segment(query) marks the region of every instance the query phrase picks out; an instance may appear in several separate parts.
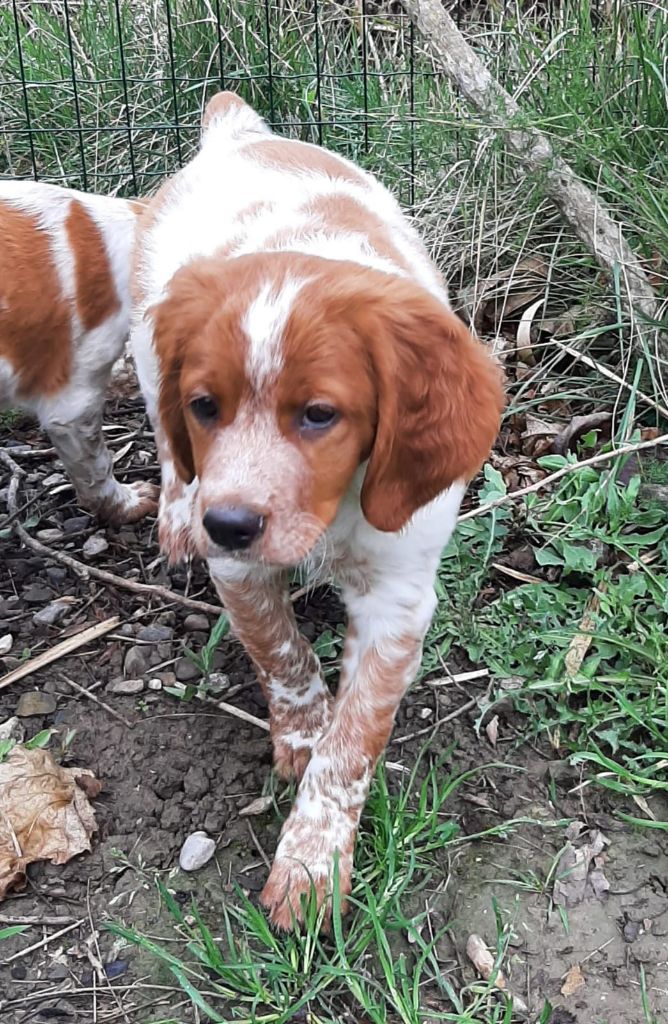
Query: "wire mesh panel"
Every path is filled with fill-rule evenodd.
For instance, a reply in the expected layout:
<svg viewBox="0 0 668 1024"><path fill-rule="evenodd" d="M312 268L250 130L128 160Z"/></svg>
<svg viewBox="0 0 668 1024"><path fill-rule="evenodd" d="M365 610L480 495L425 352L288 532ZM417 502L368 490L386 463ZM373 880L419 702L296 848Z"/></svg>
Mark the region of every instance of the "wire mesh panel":
<svg viewBox="0 0 668 1024"><path fill-rule="evenodd" d="M204 100L218 88L233 88L252 103L278 130L305 140L324 144L392 177L404 201L415 200L415 185L426 162L438 168L438 147L429 119L450 106L448 89L435 88L433 71L424 59L417 60L413 28L397 6L360 0L355 4L335 4L321 0L139 0L13 0L0 6L0 111L2 139L0 174L60 181L76 187L126 194L147 194L167 174L189 158L196 146Z"/></svg>

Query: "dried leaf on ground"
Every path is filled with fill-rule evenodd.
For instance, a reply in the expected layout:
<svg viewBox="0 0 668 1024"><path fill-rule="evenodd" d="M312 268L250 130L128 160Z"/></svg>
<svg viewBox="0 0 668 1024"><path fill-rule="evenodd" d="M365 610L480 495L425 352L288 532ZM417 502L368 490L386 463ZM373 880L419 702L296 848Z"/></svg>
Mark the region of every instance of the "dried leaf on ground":
<svg viewBox="0 0 668 1024"><path fill-rule="evenodd" d="M564 660L566 672L570 679L574 679L577 675L594 637L595 617L600 605L600 598L598 594L593 594L588 601L580 624L578 633L573 636ZM600 590L604 590L605 586L601 583Z"/></svg>
<svg viewBox="0 0 668 1024"><path fill-rule="evenodd" d="M594 865L594 869L590 870L594 861L609 844L609 840L598 830L593 830L588 833L588 841L578 848L568 841L557 866L557 876L554 884L553 897L556 904L568 907L573 907L580 903L590 894L599 897L610 887L602 870Z"/></svg>
<svg viewBox="0 0 668 1024"><path fill-rule="evenodd" d="M273 804L273 797L270 795L265 795L257 798L243 808L239 812L240 817L247 817L260 815L266 811Z"/></svg>
<svg viewBox="0 0 668 1024"><path fill-rule="evenodd" d="M544 297L537 300L522 313L521 319L517 331L517 351L518 359L527 365L531 366L535 364L535 358L532 347L531 336L531 329L534 318L538 310L545 302Z"/></svg>
<svg viewBox="0 0 668 1024"><path fill-rule="evenodd" d="M495 748L498 740L499 720L498 715L494 715L488 722L485 727L486 734L491 745Z"/></svg>
<svg viewBox="0 0 668 1024"><path fill-rule="evenodd" d="M11 889L24 887L27 865L38 860L48 860L60 865L79 854L90 850L90 838L96 827L94 812L83 787L76 781L82 777L92 780L92 773L83 769L68 769L58 766L48 751L40 749L29 750L22 746L15 746L0 765L0 900ZM84 786L91 788L91 783L87 781Z"/></svg>
<svg viewBox="0 0 668 1024"><path fill-rule="evenodd" d="M561 994L567 997L574 994L577 991L585 984L585 979L583 975L579 964L574 964L567 973L563 984L561 988Z"/></svg>

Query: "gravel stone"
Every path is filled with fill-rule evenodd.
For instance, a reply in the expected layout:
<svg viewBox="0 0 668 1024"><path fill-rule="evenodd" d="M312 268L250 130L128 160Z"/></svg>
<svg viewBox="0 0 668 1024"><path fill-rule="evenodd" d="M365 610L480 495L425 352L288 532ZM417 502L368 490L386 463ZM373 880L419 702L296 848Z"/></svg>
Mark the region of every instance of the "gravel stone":
<svg viewBox="0 0 668 1024"><path fill-rule="evenodd" d="M188 872L197 870L209 862L213 856L216 848L216 842L203 831L196 831L187 837L181 849L179 857L179 864L182 870Z"/></svg>
<svg viewBox="0 0 668 1024"><path fill-rule="evenodd" d="M173 636L174 631L172 627L164 625L149 625L141 627L137 630L137 639L144 642L153 643L158 643L171 640Z"/></svg>
<svg viewBox="0 0 668 1024"><path fill-rule="evenodd" d="M190 613L185 618L183 626L185 631L190 632L203 632L208 633L210 628L209 618L206 615L198 613Z"/></svg>
<svg viewBox="0 0 668 1024"><path fill-rule="evenodd" d="M106 692L118 695L135 695L141 693L144 689L144 679L136 678L134 679L114 679L106 687Z"/></svg>
<svg viewBox="0 0 668 1024"><path fill-rule="evenodd" d="M124 663L124 674L126 678L135 679L146 672L149 666L149 660L147 652L143 648L134 646L129 648L125 656Z"/></svg>

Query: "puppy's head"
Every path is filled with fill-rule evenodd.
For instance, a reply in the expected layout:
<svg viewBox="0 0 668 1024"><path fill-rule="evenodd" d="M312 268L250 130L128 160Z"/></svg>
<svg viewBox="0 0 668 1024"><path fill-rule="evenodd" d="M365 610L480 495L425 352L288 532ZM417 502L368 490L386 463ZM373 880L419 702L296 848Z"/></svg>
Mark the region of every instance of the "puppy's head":
<svg viewBox="0 0 668 1024"><path fill-rule="evenodd" d="M293 565L305 558L334 517L359 467L367 461L361 495L364 516L377 530L398 531L416 511L456 481L472 478L488 453L498 427L503 398L499 374L481 345L474 341L460 321L435 298L411 282L352 264L287 253L274 253L198 261L183 268L174 276L165 299L153 309L155 345L161 367L160 416L174 455L177 473L186 481L199 477L198 505L194 530L200 554L211 557L224 552L281 566Z"/></svg>

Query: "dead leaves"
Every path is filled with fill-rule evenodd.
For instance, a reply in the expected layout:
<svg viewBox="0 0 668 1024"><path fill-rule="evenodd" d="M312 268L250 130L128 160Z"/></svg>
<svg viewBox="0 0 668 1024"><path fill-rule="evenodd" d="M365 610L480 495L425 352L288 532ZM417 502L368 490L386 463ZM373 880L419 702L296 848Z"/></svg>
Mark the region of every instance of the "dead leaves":
<svg viewBox="0 0 668 1024"><path fill-rule="evenodd" d="M575 963L567 973L563 984L561 988L561 994L567 997L572 995L580 989L585 983L585 979L579 964Z"/></svg>
<svg viewBox="0 0 668 1024"><path fill-rule="evenodd" d="M598 830L588 830L587 840L577 848L572 841L578 836L583 828L582 822L574 822L567 831L568 840L559 860L553 892L554 903L567 907L574 907L591 895L601 899L609 889L609 883L603 871L605 860L605 849L609 844L609 840Z"/></svg>
<svg viewBox="0 0 668 1024"><path fill-rule="evenodd" d="M90 850L90 837L96 829L95 814L87 796L98 795L100 785L90 771L59 767L48 751L15 746L0 764L0 900L11 889L24 887L27 865L38 860L47 860L60 865L79 854Z"/></svg>

